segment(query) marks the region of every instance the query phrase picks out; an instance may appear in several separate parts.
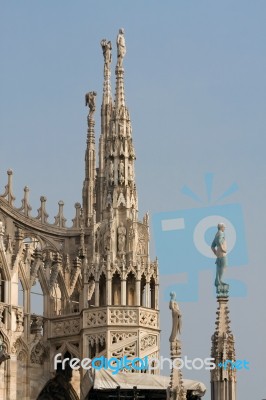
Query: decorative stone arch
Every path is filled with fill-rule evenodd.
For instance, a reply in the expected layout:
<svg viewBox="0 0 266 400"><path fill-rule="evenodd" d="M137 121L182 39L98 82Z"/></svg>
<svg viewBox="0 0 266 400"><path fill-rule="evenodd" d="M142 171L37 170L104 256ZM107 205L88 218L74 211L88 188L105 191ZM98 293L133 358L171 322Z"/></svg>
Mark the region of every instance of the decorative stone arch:
<svg viewBox="0 0 266 400"><path fill-rule="evenodd" d="M27 344L23 339L21 336L15 340L11 348L11 352L14 354L18 355L20 352L25 352L27 359L29 355L29 348Z"/></svg>
<svg viewBox="0 0 266 400"><path fill-rule="evenodd" d="M50 372L54 373L55 371L55 367L54 363L55 357L57 354L61 354L62 355L61 360L65 357L64 356L67 352L70 353L70 354L73 359L73 357L81 359L80 354L76 346L75 346L69 342L65 341L60 345L62 346L58 347L58 345L55 346L53 351L52 352L50 360Z"/></svg>
<svg viewBox="0 0 266 400"><path fill-rule="evenodd" d="M56 282L59 284L57 285L59 285L64 297L67 299L69 299L69 293L66 285L66 281L65 281L61 268L58 273Z"/></svg>
<svg viewBox="0 0 266 400"><path fill-rule="evenodd" d="M133 274L136 279L137 279L138 274L137 273L136 269L132 266L129 266L131 267L127 270L126 277L127 279L127 276L131 273Z"/></svg>
<svg viewBox="0 0 266 400"><path fill-rule="evenodd" d="M18 264L18 276L21 282L24 291L30 290L31 286L30 281L27 276L26 272L23 265L23 263L20 259L20 262Z"/></svg>
<svg viewBox="0 0 266 400"><path fill-rule="evenodd" d="M99 280L100 277L103 273L106 277L107 279L107 275L106 266L103 264L102 264L95 275L96 280Z"/></svg>
<svg viewBox="0 0 266 400"><path fill-rule="evenodd" d="M22 242L24 245L32 243L35 239L36 241L36 247L34 247L34 249L38 247L39 245L40 249L42 249L42 245L44 242L40 236L34 232L25 230L23 228L22 233L22 238L23 236ZM27 240L28 239L30 240Z"/></svg>
<svg viewBox="0 0 266 400"><path fill-rule="evenodd" d="M103 270L99 277L99 306L105 306L107 303L107 281L106 274Z"/></svg>

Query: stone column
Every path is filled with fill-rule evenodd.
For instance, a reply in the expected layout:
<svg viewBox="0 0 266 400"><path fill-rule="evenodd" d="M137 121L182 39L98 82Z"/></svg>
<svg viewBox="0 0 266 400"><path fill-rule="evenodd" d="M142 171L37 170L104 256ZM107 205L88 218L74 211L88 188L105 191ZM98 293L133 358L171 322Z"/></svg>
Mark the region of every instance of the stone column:
<svg viewBox="0 0 266 400"><path fill-rule="evenodd" d="M139 279L136 280L136 285L135 300L135 304L136 306L140 306L141 302L140 304L141 288L141 283Z"/></svg>
<svg viewBox="0 0 266 400"><path fill-rule="evenodd" d="M99 307L99 281L95 281L95 306L98 307Z"/></svg>
<svg viewBox="0 0 266 400"><path fill-rule="evenodd" d="M145 295L145 307L149 308L150 306L150 282L146 282Z"/></svg>
<svg viewBox="0 0 266 400"><path fill-rule="evenodd" d="M155 284L155 309L158 310L159 310L159 284Z"/></svg>
<svg viewBox="0 0 266 400"><path fill-rule="evenodd" d="M126 305L126 289L127 289L126 285L126 281L127 280L123 279L121 281L121 305Z"/></svg>
<svg viewBox="0 0 266 400"><path fill-rule="evenodd" d="M111 278L108 278L106 284L107 295L106 297L107 305L112 305L112 282Z"/></svg>

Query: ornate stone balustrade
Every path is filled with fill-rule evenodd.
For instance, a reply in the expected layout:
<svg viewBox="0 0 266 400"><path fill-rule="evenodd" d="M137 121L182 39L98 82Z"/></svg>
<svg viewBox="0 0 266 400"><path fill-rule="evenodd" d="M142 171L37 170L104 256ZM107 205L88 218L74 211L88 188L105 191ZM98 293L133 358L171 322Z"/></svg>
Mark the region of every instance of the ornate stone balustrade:
<svg viewBox="0 0 266 400"><path fill-rule="evenodd" d="M142 326L142 327L158 329L159 326L158 315L157 311L142 307L116 306L111 306L107 307L101 307L83 310L83 324L81 325L81 316L71 316L67 317L66 315L56 317L48 321L48 332L49 337L68 336L79 334L80 329L95 328L106 326Z"/></svg>
<svg viewBox="0 0 266 400"><path fill-rule="evenodd" d="M49 337L71 336L74 335L79 334L80 330L80 316L73 317L68 317L64 315L57 318L54 318L49 321L48 322L48 333Z"/></svg>
<svg viewBox="0 0 266 400"><path fill-rule="evenodd" d="M99 327L104 325L115 326L142 326L144 327L158 329L159 326L158 315L157 311L142 307L122 306L111 306L107 307L102 307L91 309L85 310L83 316L83 328L94 328Z"/></svg>

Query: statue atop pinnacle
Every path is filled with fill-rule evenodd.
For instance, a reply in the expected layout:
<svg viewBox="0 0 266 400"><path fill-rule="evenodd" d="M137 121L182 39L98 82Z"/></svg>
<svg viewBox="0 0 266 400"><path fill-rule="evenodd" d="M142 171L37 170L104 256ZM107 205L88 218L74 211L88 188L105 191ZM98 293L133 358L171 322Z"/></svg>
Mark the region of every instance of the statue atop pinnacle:
<svg viewBox="0 0 266 400"><path fill-rule="evenodd" d="M85 95L85 105L89 107L89 112L88 119L93 119L96 108L96 97L97 93L94 91L90 92Z"/></svg>
<svg viewBox="0 0 266 400"><path fill-rule="evenodd" d="M108 70L110 66L112 59L112 53L111 55L112 46L111 41L106 41L108 40L104 39L101 42L101 43L104 59L104 66L105 70Z"/></svg>
<svg viewBox="0 0 266 400"><path fill-rule="evenodd" d="M228 296L229 285L223 282L222 279L225 269L227 265L227 249L224 231L225 229L225 224L220 222L217 226L218 230L214 238L212 243L211 248L213 252L217 257L216 262L216 278L215 280L216 292L218 296Z"/></svg>
<svg viewBox="0 0 266 400"><path fill-rule="evenodd" d="M122 67L123 59L126 53L126 47L124 34L124 30L122 27L119 31L117 38L117 67Z"/></svg>

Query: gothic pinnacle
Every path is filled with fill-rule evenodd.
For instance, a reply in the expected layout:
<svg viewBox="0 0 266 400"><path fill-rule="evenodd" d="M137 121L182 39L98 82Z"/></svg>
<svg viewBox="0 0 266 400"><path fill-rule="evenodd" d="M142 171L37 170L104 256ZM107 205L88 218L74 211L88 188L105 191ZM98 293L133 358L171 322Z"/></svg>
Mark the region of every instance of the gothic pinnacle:
<svg viewBox="0 0 266 400"><path fill-rule="evenodd" d="M104 39L101 42L102 52L103 50L104 62L104 77L103 98L103 104L108 104L112 101L111 86L110 80L111 78L111 72L110 67L112 59L112 53L111 55L112 46L111 41L106 41L108 40Z"/></svg>
<svg viewBox="0 0 266 400"><path fill-rule="evenodd" d="M86 94L85 99L85 104L89 109L87 120L88 124L87 147L85 157L85 178L83 186L83 203L84 215L87 227L89 219L93 216L94 203L94 189L96 168L95 151L95 140L94 129L95 123L94 116L96 109L96 101L95 101L97 93L93 91Z"/></svg>
<svg viewBox="0 0 266 400"><path fill-rule="evenodd" d="M117 63L115 72L116 74L116 96L115 100L116 104L116 112L120 112L119 111L120 106L125 106L124 84L124 77L123 60L126 53L126 47L124 34L124 30L122 27L119 31L117 38Z"/></svg>

